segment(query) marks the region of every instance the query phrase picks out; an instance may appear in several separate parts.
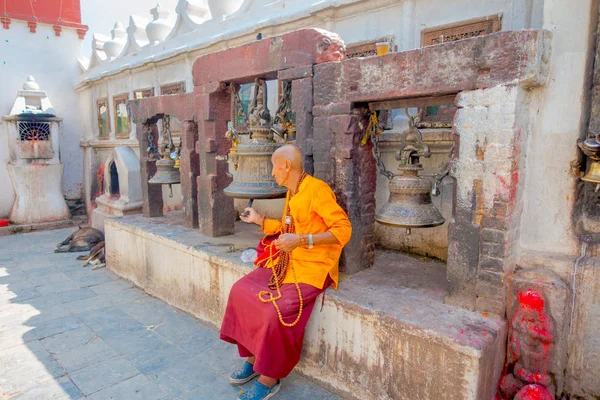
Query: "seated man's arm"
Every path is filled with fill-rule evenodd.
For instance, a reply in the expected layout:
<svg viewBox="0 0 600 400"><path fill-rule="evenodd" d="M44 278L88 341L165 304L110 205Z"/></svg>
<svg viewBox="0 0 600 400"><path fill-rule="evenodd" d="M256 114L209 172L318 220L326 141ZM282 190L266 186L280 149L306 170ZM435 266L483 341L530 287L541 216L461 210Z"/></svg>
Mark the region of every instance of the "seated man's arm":
<svg viewBox="0 0 600 400"><path fill-rule="evenodd" d="M328 227L328 231L320 234L313 234L313 245L335 244L346 245L350 239L352 230L351 224L346 214L336 201L335 195L331 189L328 187L323 190L319 190L315 195L313 199L313 208L318 215L322 218Z"/></svg>

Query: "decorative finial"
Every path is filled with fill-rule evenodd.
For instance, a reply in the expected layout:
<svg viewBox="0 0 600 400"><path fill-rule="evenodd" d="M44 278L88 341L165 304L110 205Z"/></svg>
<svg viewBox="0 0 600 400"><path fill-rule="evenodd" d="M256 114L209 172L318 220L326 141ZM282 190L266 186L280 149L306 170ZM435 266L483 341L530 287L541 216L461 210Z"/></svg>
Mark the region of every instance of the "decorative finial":
<svg viewBox="0 0 600 400"><path fill-rule="evenodd" d="M33 76L29 75L26 82L23 86L23 89L26 90L39 90L40 88L38 84L36 82Z"/></svg>

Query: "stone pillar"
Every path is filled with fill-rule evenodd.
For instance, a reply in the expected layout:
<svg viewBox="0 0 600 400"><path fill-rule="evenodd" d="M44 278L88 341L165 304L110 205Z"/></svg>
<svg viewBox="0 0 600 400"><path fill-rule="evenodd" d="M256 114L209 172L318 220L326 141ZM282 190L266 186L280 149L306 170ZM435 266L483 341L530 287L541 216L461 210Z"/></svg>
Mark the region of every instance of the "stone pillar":
<svg viewBox="0 0 600 400"><path fill-rule="evenodd" d="M506 295L504 277L515 270L516 248L521 210L521 201L523 181L520 177L523 167L521 152L527 135L528 123L527 92L517 86L498 86L493 88L459 93L457 100L458 109L454 123L454 132L457 137L458 150L452 173L456 180L456 188L454 217L449 226L449 243L447 275L450 283L450 295L445 299L448 303L501 316L505 314Z"/></svg>
<svg viewBox="0 0 600 400"><path fill-rule="evenodd" d="M145 217L158 217L163 215L162 185L152 185L147 182L156 172L156 162L148 159L147 149L149 145L147 129L151 129L154 144L158 149L158 140L159 134L156 119L148 119L145 124L136 124L137 135L140 146L140 160L141 180L143 203L142 212Z"/></svg>
<svg viewBox="0 0 600 400"><path fill-rule="evenodd" d="M197 179L199 228L201 233L212 237L229 235L234 233L235 212L233 198L226 196L223 191L232 181L227 160L227 156L232 143L224 137L227 127L227 122L230 118L230 111L231 105L229 92L224 84L212 83L195 87L195 109L197 114L198 128L198 140L196 147L199 159L199 174Z"/></svg>
<svg viewBox="0 0 600 400"><path fill-rule="evenodd" d="M182 137L181 135L182 144L180 158L180 171L181 187L183 198L184 226L191 228L198 228L198 189L197 180L199 173L199 156L196 150L196 144L198 140L198 128L196 122L192 121L182 121Z"/></svg>
<svg viewBox="0 0 600 400"><path fill-rule="evenodd" d="M314 174L313 147L313 117L312 113L313 103L313 76L300 79L292 80L292 108L296 118L296 145L301 149L304 159L304 169L310 174Z"/></svg>
<svg viewBox="0 0 600 400"><path fill-rule="evenodd" d="M314 108L313 152L315 176L327 182L333 189L339 203L348 214L353 229L352 238L344 249L340 262L340 271L351 274L371 266L374 260L374 250L375 246L374 227L376 181L375 162L371 154L371 144L361 147L360 143L367 124L367 110L360 108L352 109L349 104L342 104Z"/></svg>

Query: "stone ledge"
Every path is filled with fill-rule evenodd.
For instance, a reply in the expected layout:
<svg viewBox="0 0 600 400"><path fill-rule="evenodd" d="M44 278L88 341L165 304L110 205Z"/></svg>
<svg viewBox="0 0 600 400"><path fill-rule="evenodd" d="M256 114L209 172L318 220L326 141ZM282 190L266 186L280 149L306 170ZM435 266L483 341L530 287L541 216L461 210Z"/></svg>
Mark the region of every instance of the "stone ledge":
<svg viewBox="0 0 600 400"><path fill-rule="evenodd" d="M408 285L401 266L421 261L395 252L398 260L397 266L375 264L372 269L358 273L343 281L339 291L327 290L322 308L320 298L307 328L303 358L297 369L310 378L348 398L369 399L484 399L493 398L504 361L506 326L504 321L480 316L466 310L445 305L438 300L445 294L445 286L431 283L421 290ZM220 326L229 291L234 282L252 269L240 261L240 251L254 246L259 237L253 228L240 223L236 227L236 235L212 239L182 225L182 213L171 213L167 216L152 219L134 216L112 218L106 221L107 264L109 269L153 295L215 326ZM443 264L425 263L421 268L443 268Z"/></svg>

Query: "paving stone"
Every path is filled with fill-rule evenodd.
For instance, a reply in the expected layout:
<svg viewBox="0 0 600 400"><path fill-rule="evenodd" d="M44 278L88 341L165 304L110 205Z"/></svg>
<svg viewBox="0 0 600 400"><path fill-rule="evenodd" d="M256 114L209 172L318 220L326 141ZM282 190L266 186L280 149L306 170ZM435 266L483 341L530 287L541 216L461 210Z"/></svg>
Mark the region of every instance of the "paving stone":
<svg viewBox="0 0 600 400"><path fill-rule="evenodd" d="M101 361L118 355L118 353L99 337L96 336L87 343L82 346L77 347L70 350L62 351L54 354L54 357L67 372L72 372L97 363Z"/></svg>
<svg viewBox="0 0 600 400"><path fill-rule="evenodd" d="M89 400L158 400L165 398L165 394L155 385L142 375L138 375L96 393L86 398Z"/></svg>
<svg viewBox="0 0 600 400"><path fill-rule="evenodd" d="M92 290L99 295L107 295L109 296L119 291L131 288L132 285L123 280L114 281L105 283L94 286Z"/></svg>
<svg viewBox="0 0 600 400"><path fill-rule="evenodd" d="M154 330L162 337L175 344L186 352L189 356L194 356L198 354L205 348L215 344L215 334L208 328L192 318L182 314L179 314L166 320Z"/></svg>
<svg viewBox="0 0 600 400"><path fill-rule="evenodd" d="M22 281L13 283L4 284L0 284L0 294L13 293L17 294L20 292L34 289L34 285L26 279Z"/></svg>
<svg viewBox="0 0 600 400"><path fill-rule="evenodd" d="M69 273L69 278L76 283L81 287L86 287L93 286L113 281L113 278L100 270L95 271L86 269L86 270Z"/></svg>
<svg viewBox="0 0 600 400"><path fill-rule="evenodd" d="M15 283L27 280L27 276L24 272L19 269L15 268L11 270L4 268L0 268L0 284L5 285L3 284L8 284Z"/></svg>
<svg viewBox="0 0 600 400"><path fill-rule="evenodd" d="M22 324L28 326L37 326L42 323L59 318L65 317L70 315L70 311L60 304L53 305L39 309L24 304L20 304L17 308L19 312L9 316L0 318L0 325L7 325L9 326Z"/></svg>
<svg viewBox="0 0 600 400"><path fill-rule="evenodd" d="M120 356L116 356L87 367L70 374L71 379L75 384L86 396L126 380L139 374L139 371L135 368L124 358Z"/></svg>
<svg viewBox="0 0 600 400"><path fill-rule="evenodd" d="M307 399L322 400L332 400L332 394L329 392L319 387L312 384L307 380L298 376L299 375L292 374L283 381L281 390L277 396L278 399L285 400Z"/></svg>
<svg viewBox="0 0 600 400"><path fill-rule="evenodd" d="M173 345L167 342L151 330L145 329L138 331L106 339L107 343L118 352L128 358L142 352L152 353L161 349L173 350Z"/></svg>
<svg viewBox="0 0 600 400"><path fill-rule="evenodd" d="M117 305L118 308L147 326L154 325L152 326L157 326L168 318L173 318L179 315L171 306L157 299L148 296L146 297L132 302L124 303Z"/></svg>
<svg viewBox="0 0 600 400"><path fill-rule="evenodd" d="M94 337L94 333L86 326L82 326L82 327L46 338L40 341L49 353L59 353L67 351L84 345L90 341Z"/></svg>
<svg viewBox="0 0 600 400"><path fill-rule="evenodd" d="M83 326L83 322L76 317L71 315L65 317L59 318L41 323L25 334L23 338L26 342L28 341L41 339L72 330Z"/></svg>
<svg viewBox="0 0 600 400"><path fill-rule="evenodd" d="M185 352L179 349L174 345L170 345L166 346L161 346L154 348L127 355L126 358L142 373L150 377L172 367L185 360L189 360L190 358Z"/></svg>
<svg viewBox="0 0 600 400"><path fill-rule="evenodd" d="M67 303L65 303L65 307L69 309L72 313L77 314L87 313L89 311L110 307L112 305L107 298L101 297L96 295L96 296L88 298ZM89 288L85 288L85 290L89 290Z"/></svg>
<svg viewBox="0 0 600 400"><path fill-rule="evenodd" d="M219 378L209 383L205 383L197 388L184 394L179 397L176 397L175 400L203 400L226 399L236 399L242 389L236 386L229 384L224 378Z"/></svg>
<svg viewBox="0 0 600 400"><path fill-rule="evenodd" d="M11 291L1 294L0 295L0 303L1 305L13 303L21 303L30 299L41 296L43 294L31 286L27 287L15 291Z"/></svg>
<svg viewBox="0 0 600 400"><path fill-rule="evenodd" d="M53 273L51 274L42 275L36 276L28 275L28 280L35 286L40 286L58 283L71 281L65 274L61 273Z"/></svg>
<svg viewBox="0 0 600 400"><path fill-rule="evenodd" d="M4 395L9 395L20 392L25 392L37 386L42 382L46 382L64 375L64 371L60 366L43 347L38 341L16 346L4 351L0 351L0 385Z"/></svg>
<svg viewBox="0 0 600 400"><path fill-rule="evenodd" d="M214 345L201 350L201 353L193 358L200 360L211 368L220 375L228 377L231 372L239 367L242 363L243 359L239 357L239 354L236 346L219 340Z"/></svg>
<svg viewBox="0 0 600 400"><path fill-rule="evenodd" d="M86 299L91 298L97 297L96 293L88 288L81 288L79 289L73 290L60 293L57 293L57 297L60 299L61 303L69 303Z"/></svg>
<svg viewBox="0 0 600 400"><path fill-rule="evenodd" d="M186 392L190 391L206 383L215 381L219 378L212 369L197 360L188 359L182 360L170 367L156 372L148 376L150 380L156 384L171 398L179 396Z"/></svg>
<svg viewBox="0 0 600 400"><path fill-rule="evenodd" d="M43 285L36 288L40 293L44 295L57 293L61 293L69 291L73 291L81 288L75 283L71 281L66 282L62 282L51 284Z"/></svg>
<svg viewBox="0 0 600 400"><path fill-rule="evenodd" d="M107 297L112 304L116 306L125 303L133 302L142 299L150 297L144 292L134 288L129 289L117 291L111 294L107 295L102 295L102 297Z"/></svg>
<svg viewBox="0 0 600 400"><path fill-rule="evenodd" d="M23 393L19 394L12 398L16 400L74 400L81 399L83 396L80 391L66 375L62 377L45 383Z"/></svg>
<svg viewBox="0 0 600 400"><path fill-rule="evenodd" d="M106 339L124 334L141 330L144 326L138 321L129 316L122 311L114 307L105 308L94 310L79 314L79 317L93 330L101 337Z"/></svg>

